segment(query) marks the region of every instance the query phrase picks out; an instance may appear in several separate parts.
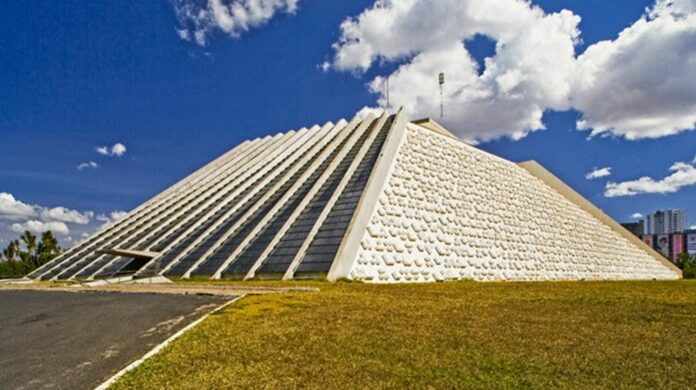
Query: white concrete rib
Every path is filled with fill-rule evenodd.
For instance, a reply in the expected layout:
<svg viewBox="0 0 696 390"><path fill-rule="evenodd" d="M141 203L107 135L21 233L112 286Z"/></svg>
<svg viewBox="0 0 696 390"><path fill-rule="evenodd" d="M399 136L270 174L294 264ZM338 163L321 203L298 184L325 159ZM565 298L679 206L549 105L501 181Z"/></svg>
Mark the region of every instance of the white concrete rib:
<svg viewBox="0 0 696 390"><path fill-rule="evenodd" d="M242 174L226 182L225 187L218 192L218 188L206 189L206 193L215 192L217 193L187 217L183 219L149 246L148 250L158 245L171 234L185 224L193 220L197 221L182 232L178 234L179 238L174 240L164 248L159 251L161 255L165 254L198 228L204 222L234 199L251 185L271 167L296 149L312 131L301 131L294 137L290 138L250 160L243 170ZM140 270L145 271L153 263L159 260L160 256L153 259ZM225 194L227 194L223 199L219 198ZM209 207L213 208L206 212Z"/></svg>
<svg viewBox="0 0 696 390"><path fill-rule="evenodd" d="M350 131L340 131L331 141L312 164L305 171L296 182L292 184L288 190L265 216L249 233L240 243L237 247L220 266L213 275L213 279L219 279L223 271L231 264L235 261L237 257L275 215L325 160L351 133ZM354 133L363 133L367 127L365 120ZM194 268L188 271L186 277L190 275Z"/></svg>
<svg viewBox="0 0 696 390"><path fill-rule="evenodd" d="M212 225L203 232L165 267L160 272L161 276L165 274L174 267L192 250L199 244L206 239L209 234L214 231L242 206L269 182L282 172L286 166L293 162L301 153L306 144L313 144L326 135L326 128L315 131L303 138L301 146L295 150L289 150L279 156L272 156L280 160L280 165L276 166L267 163L265 167L260 167L254 179L257 181L251 182L255 189L251 191L232 208L223 215ZM266 172L270 173L268 177L263 177Z"/></svg>
<svg viewBox="0 0 696 390"><path fill-rule="evenodd" d="M372 130L372 132L361 148L334 192L310 230L302 245L288 267L283 277L284 280L292 279L296 270L305 254L308 248L337 201L360 164L362 160L388 119L388 116L385 112L379 120L377 124Z"/></svg>
<svg viewBox="0 0 696 390"><path fill-rule="evenodd" d="M350 224L343 237L326 278L332 281L348 276L357 256L358 251L361 245L362 237L366 230L374 209L378 203L379 195L386 184L396 162L398 151L406 136L407 119L401 108L395 117L388 135L383 144L380 155L376 161L357 205Z"/></svg>
<svg viewBox="0 0 696 390"><path fill-rule="evenodd" d="M52 279L64 278L69 272L71 277L80 273L83 269L100 260L103 256L95 259L83 267L75 272L75 267L83 263L87 258L91 254L98 249L109 249L108 247L113 246L114 242L129 234L137 233L143 225L152 222L151 218L157 218L164 215L162 211L168 209L182 199L196 193L209 182L218 179L237 167L237 163L244 160L250 154L270 143L277 142L281 134L274 137L264 139L252 148L247 149L241 153L231 155L225 160L218 159L218 164L213 164L209 167L211 171L206 171L204 175L197 180L182 186L180 191L173 193L172 196L143 210L139 216L117 230L112 230L111 234L93 243L88 253L84 255L82 259L76 261L70 266L53 277Z"/></svg>
<svg viewBox="0 0 696 390"><path fill-rule="evenodd" d="M293 132L282 135L271 144L254 154L251 158L244 158L239 166L235 166L231 172L220 172L221 180L213 184L212 187L200 185L194 193L184 198L180 199L175 203L168 206L168 208L175 208L181 205L188 205L181 213L189 211L195 204L197 200L217 191L224 185L236 177L235 173L240 173L244 176L253 166L249 164L262 156L272 155L279 149L286 147L288 143L291 143L298 138L309 132L305 128L296 133ZM160 219L166 218L166 221L160 224L164 225L176 219L177 215L162 214L160 218L148 222L152 224L159 223ZM137 235L140 231L139 227L135 227L127 233L132 233L131 236L124 237L119 243L110 245L117 247L130 240L133 234ZM87 279L92 279L113 263L119 259L115 258L101 267L90 275ZM148 237L144 237L138 242L141 242ZM158 231L153 230L152 235ZM122 249L130 249L128 248L119 248Z"/></svg>
<svg viewBox="0 0 696 390"><path fill-rule="evenodd" d="M257 270L265 261L268 256L279 242L285 235L288 230L302 213L316 195L321 189L332 174L363 135L364 131L366 131L371 123L370 118L366 118L363 122L361 127L353 132L350 139L346 143L327 168L317 180L301 202L288 218L281 228L280 228L245 276L244 279L249 279L254 277ZM369 142L366 138L365 142ZM220 268L224 271L224 267Z"/></svg>
<svg viewBox="0 0 696 390"><path fill-rule="evenodd" d="M247 148L258 140L253 141L246 141L237 146L222 156L194 172L186 178L176 183L170 187L146 201L131 211L119 222L124 223L128 220L135 214L146 208L150 204L170 194L180 188L185 180L201 173L201 171L205 170L216 161L220 159L225 158L232 154L237 153ZM28 276L34 278L39 277L50 269L57 265L67 257L72 255L75 251L79 250L82 245L87 245L92 240L106 233L113 225L99 231L81 243L70 248L56 258L33 271Z"/></svg>
<svg viewBox="0 0 696 390"><path fill-rule="evenodd" d="M289 161L276 171L277 177L281 179L274 185L272 189L263 194L261 198L257 200L233 226L196 261L189 268L181 277L188 278L191 272L208 259L208 256L212 254L226 239L230 237L247 218L275 192L277 188L283 184L293 173L297 171L297 167L309 158L310 154L306 154L307 151L314 151L318 150L335 136L342 128L338 126L323 126L321 133L316 135L298 150L297 155L293 161ZM287 168L289 171L282 177L278 176Z"/></svg>
<svg viewBox="0 0 696 390"><path fill-rule="evenodd" d="M218 202L224 202L221 198L224 194L240 182L242 178L247 176L256 158L250 158L233 174L226 175L227 177L210 187L206 188L196 197L190 200L183 200L178 203L187 203L181 210L175 213L165 222L137 241L133 245L138 246L150 240L157 235L161 237L148 245L148 249L154 246L160 241L165 238L172 232L176 231L179 227L197 216L200 211L204 210L212 204ZM207 196L212 193L212 195L202 204L197 206L195 202L200 201L202 196ZM168 224L187 214L188 215L169 228ZM298 137L293 137L294 141ZM275 151L280 147L278 146ZM130 240L129 237L126 241Z"/></svg>
<svg viewBox="0 0 696 390"><path fill-rule="evenodd" d="M166 190L161 194L154 197L132 211L124 218L106 227L90 238L86 240L83 245L79 245L73 250L68 251L57 259L51 266L41 270L41 274L36 273L33 277L42 277L57 267L64 261L68 261L77 255L93 249L106 238L137 220L152 207L168 199L191 186L215 171L217 167L226 162L228 159L233 158L243 153L251 147L255 147L268 141L271 137L266 137L252 142L244 143L242 147L237 147L226 153L221 157L208 164Z"/></svg>

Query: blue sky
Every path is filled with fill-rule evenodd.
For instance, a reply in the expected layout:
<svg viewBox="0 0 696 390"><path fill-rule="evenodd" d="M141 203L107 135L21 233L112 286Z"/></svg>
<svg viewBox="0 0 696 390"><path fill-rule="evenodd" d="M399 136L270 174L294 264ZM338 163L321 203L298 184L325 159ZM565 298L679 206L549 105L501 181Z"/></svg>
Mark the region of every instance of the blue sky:
<svg viewBox="0 0 696 390"><path fill-rule="evenodd" d="M341 118L349 118L364 107L378 106L380 95L367 87L374 78L392 73L398 88L423 90L407 84L410 63L419 53L430 59L428 49L405 47L406 54L392 54L362 34L360 43L371 44L376 54L366 69L337 59L342 50L349 52L341 22L369 10L375 1L280 1L270 16L229 27L220 19L193 20L184 10L206 11L211 9L205 1L90 2L67 0L2 3L0 15L0 191L0 240L13 238L18 227L61 222L69 229L60 238L67 245L99 226L115 211L128 211L243 140ZM636 194L607 197L607 183L631 182L647 175L656 184L673 173L669 170L677 161L690 165L696 156L696 133L689 115L663 108L649 112L665 131L645 138L649 130L602 117L602 107L594 106L607 92L596 88L579 95L543 98L539 104L544 130L535 131L533 123L479 132L466 128L468 117L452 115L443 121L447 127L468 139L477 139L481 148L516 162L534 158L619 221L631 221L631 215L661 208L687 208L692 225L696 223L696 186L681 177L675 192L660 193L651 187ZM616 41L619 33L643 19L655 22L672 16L645 16L655 1L534 0L544 13L529 22L541 25L545 17L565 9L582 19L575 25L579 34L570 55L577 57L601 40ZM465 47L482 72L486 57L496 57L496 39L479 37L466 39ZM643 69L654 70L655 89L696 108L693 94L664 90L659 71L670 73L669 61L647 62ZM589 139L590 131L578 131L577 121L587 117L595 128L608 121L621 129L605 129ZM614 66L612 82L632 85L631 71ZM694 31L676 36L684 46L694 58ZM96 147L111 147L120 142L127 150L120 155L98 154ZM595 168L610 167L611 175L588 181L585 176ZM453 96L446 109L455 114L462 106ZM508 32L482 29L480 34L504 37ZM409 105L409 95L395 91L395 99ZM438 115L426 106L412 116ZM488 106L501 110L508 108L493 97ZM203 30L204 42L196 42L194 32ZM640 76L643 90L650 93L650 84ZM369 27L356 22L355 31L368 31ZM532 96L539 96L533 88L520 92ZM693 11L693 2L684 0L684 8ZM513 140L509 135L520 131L526 135ZM686 117L687 125L668 125ZM523 3L512 0L500 0L501 6L511 3ZM409 42L386 42L397 47ZM93 165L78 170L80 163Z"/></svg>

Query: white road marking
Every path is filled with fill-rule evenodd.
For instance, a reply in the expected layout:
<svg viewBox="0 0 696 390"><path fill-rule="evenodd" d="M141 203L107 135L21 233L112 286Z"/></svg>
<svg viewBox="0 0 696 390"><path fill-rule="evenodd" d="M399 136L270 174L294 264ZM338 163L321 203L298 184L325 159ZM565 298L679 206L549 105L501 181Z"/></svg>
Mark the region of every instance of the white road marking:
<svg viewBox="0 0 696 390"><path fill-rule="evenodd" d="M146 360L155 355L172 342L204 320L209 316L221 310L244 297L244 295L241 295L225 303L214 310L188 325L151 350L142 357L129 365L95 388L95 390L105 390L108 388L128 372L134 369L146 361Z"/></svg>

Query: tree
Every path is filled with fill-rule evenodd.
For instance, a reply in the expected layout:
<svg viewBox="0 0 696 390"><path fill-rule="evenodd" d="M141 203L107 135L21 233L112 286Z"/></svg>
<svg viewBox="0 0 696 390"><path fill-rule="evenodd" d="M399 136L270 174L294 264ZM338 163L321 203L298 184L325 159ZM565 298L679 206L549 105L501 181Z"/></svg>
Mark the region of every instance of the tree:
<svg viewBox="0 0 696 390"><path fill-rule="evenodd" d="M61 250L57 240L50 231L42 233L40 242L31 232L27 231L20 236L20 240L14 240L9 243L6 249L3 250L4 260L0 257L0 278L15 278L24 276L44 264L48 262L60 254ZM24 243L26 250L23 250L21 243Z"/></svg>
<svg viewBox="0 0 696 390"><path fill-rule="evenodd" d="M37 262L35 261L37 242L37 237L29 231L25 231L20 237L20 238L25 245L27 250L23 254L22 259L26 262L31 264L35 264Z"/></svg>
<svg viewBox="0 0 696 390"><path fill-rule="evenodd" d="M5 257L8 261L12 261L17 260L19 255L20 255L21 249L20 244L18 240L13 240L15 241L10 241L10 242L5 250L3 250L3 253Z"/></svg>
<svg viewBox="0 0 696 390"><path fill-rule="evenodd" d="M40 243L38 244L35 265L36 269L54 258L60 254L61 250L57 239L53 235L51 231L47 231L42 234Z"/></svg>
<svg viewBox="0 0 696 390"><path fill-rule="evenodd" d="M683 276L686 279L696 278L696 256L691 256L687 253L683 253L679 255L677 262L679 266L682 270Z"/></svg>

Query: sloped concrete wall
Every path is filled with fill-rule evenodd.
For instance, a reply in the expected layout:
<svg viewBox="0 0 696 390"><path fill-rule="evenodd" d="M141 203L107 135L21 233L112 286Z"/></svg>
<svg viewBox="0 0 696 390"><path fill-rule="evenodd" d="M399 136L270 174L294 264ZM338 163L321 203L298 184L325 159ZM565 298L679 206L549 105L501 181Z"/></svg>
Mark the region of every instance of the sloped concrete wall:
<svg viewBox="0 0 696 390"><path fill-rule="evenodd" d="M498 280L574 280L678 279L680 274L651 255L519 166L450 138L418 126L410 125L373 211L350 272L350 277L372 282L419 282L451 279Z"/></svg>

